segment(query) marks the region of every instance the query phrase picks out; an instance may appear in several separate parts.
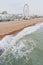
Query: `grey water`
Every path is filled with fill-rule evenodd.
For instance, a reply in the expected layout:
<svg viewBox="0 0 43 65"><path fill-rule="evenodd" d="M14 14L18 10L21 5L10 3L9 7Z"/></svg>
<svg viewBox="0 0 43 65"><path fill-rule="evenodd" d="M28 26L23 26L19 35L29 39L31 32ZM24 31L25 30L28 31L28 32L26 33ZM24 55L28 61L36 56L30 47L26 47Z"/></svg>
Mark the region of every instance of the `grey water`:
<svg viewBox="0 0 43 65"><path fill-rule="evenodd" d="M8 55L6 55L6 57L2 57L2 58L0 58L1 61L0 61L0 65L43 65L43 26L39 29L36 32L32 33L32 34L25 36L25 41L27 39L27 41L25 42L23 41L23 39L21 41L23 41L25 43L25 46L22 44L23 47L22 47L22 49L20 48L21 46L18 45L15 46L14 50L15 50L14 54L16 52L17 53L12 55L12 53ZM29 53L26 53L28 51L28 49L30 50L30 49L33 46L35 48L32 50L32 52ZM20 50L18 51L18 47ZM28 45L29 42L30 44ZM17 42L18 44L19 42ZM17 49L15 50L15 48ZM2 61L3 58L3 61ZM11 58L9 59L9 58ZM32 40L32 41L31 41ZM21 43L21 42L20 42ZM31 45L30 45L31 44ZM33 44L33 45L32 44ZM16 51L17 51L17 52Z"/></svg>
<svg viewBox="0 0 43 65"><path fill-rule="evenodd" d="M28 65L43 65L43 25L38 31L31 35L30 36L35 42L36 43L36 47L31 54L31 57L30 62L33 63Z"/></svg>

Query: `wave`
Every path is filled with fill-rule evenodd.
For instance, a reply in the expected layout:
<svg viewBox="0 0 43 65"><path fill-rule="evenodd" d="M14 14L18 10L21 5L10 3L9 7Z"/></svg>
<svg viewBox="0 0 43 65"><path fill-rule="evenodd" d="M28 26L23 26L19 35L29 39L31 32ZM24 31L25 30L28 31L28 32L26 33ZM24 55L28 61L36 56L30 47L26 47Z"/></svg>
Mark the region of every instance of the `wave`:
<svg viewBox="0 0 43 65"><path fill-rule="evenodd" d="M39 29L41 29L39 28L43 26L43 23L39 23L35 25L30 27L25 28L14 37L13 40L17 41L18 40L26 35L31 34L38 30ZM11 43L12 43L12 42L11 41Z"/></svg>
<svg viewBox="0 0 43 65"><path fill-rule="evenodd" d="M27 53L26 53L28 51L29 54L31 52L31 50L33 50L34 46L36 45L34 44L34 40L30 39L29 37L28 39L25 39L25 37L26 35L29 35L33 33L36 31L41 28L40 27L42 27L43 26L43 23L39 23L33 26L25 28L15 36L9 35L4 37L0 42L0 49L4 49L5 50L4 53L1 56L3 56L8 54L12 52L14 56L16 55L16 59L17 57L21 57L23 55L23 56L26 55ZM23 52L21 51L22 50L24 49L26 54L24 54L24 51ZM18 51L18 53L17 53L18 55L15 54L16 52L15 51ZM28 41L28 40L30 40ZM29 42L27 43L27 42ZM26 46L26 45L28 45ZM27 46L29 46L27 47ZM23 38L24 38L24 39ZM21 41L20 41L21 40ZM24 40L25 40L25 41ZM32 43L31 43L32 42ZM26 44L25 44L26 43ZM13 51L13 52L12 52ZM13 52L14 52L14 53ZM22 54L22 55L21 55ZM23 54L24 54L24 55Z"/></svg>

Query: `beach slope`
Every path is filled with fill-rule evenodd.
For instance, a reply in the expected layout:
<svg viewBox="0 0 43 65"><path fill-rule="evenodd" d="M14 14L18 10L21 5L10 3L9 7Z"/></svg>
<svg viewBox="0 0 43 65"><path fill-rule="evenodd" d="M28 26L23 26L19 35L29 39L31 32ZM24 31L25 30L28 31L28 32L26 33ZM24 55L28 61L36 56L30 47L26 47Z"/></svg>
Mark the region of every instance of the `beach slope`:
<svg viewBox="0 0 43 65"><path fill-rule="evenodd" d="M33 18L35 19L26 20L16 21L4 22L0 22L0 39L1 39L6 35L16 34L17 33L27 27L32 26L40 22L43 22L43 18Z"/></svg>

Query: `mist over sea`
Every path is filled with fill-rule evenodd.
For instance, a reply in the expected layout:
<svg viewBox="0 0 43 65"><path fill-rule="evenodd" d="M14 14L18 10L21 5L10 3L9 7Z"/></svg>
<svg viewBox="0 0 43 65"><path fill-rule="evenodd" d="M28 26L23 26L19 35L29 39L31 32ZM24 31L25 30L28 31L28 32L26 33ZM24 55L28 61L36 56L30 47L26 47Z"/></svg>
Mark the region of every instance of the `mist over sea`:
<svg viewBox="0 0 43 65"><path fill-rule="evenodd" d="M0 49L4 49L4 51L0 57L0 65L43 65L43 23L39 23L34 26L25 28L25 29L15 36L8 36L4 38L2 38L4 39L0 41ZM11 45L11 43L12 43L12 44Z"/></svg>

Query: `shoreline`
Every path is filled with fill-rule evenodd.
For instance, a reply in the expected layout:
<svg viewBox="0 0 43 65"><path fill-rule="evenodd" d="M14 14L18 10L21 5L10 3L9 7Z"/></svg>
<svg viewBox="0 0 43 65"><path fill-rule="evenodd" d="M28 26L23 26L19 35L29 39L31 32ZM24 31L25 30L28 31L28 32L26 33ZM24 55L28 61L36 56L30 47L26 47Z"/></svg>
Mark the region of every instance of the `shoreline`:
<svg viewBox="0 0 43 65"><path fill-rule="evenodd" d="M4 22L0 22L0 38L1 40L4 36L9 35L16 34L25 28L28 27L32 26L38 23L43 22L43 18L33 18L35 19L26 20L16 21Z"/></svg>

